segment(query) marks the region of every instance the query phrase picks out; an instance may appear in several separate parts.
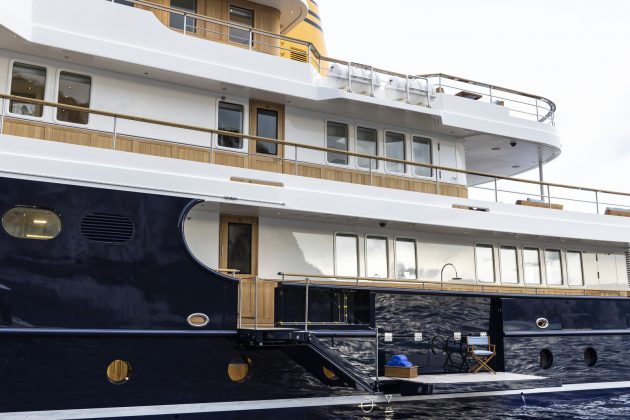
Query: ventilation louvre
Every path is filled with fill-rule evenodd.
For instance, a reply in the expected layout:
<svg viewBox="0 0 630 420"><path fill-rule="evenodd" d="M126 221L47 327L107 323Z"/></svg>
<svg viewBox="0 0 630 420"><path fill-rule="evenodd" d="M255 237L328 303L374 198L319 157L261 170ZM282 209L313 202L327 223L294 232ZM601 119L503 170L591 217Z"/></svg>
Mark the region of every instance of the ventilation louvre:
<svg viewBox="0 0 630 420"><path fill-rule="evenodd" d="M307 52L303 50L295 48L290 48L290 56L291 60L303 62L307 62L308 58L307 56Z"/></svg>
<svg viewBox="0 0 630 420"><path fill-rule="evenodd" d="M132 238L135 229L132 221L125 216L101 213L94 213L86 216L82 219L80 227L83 235L89 240L97 242L113 244L124 244Z"/></svg>

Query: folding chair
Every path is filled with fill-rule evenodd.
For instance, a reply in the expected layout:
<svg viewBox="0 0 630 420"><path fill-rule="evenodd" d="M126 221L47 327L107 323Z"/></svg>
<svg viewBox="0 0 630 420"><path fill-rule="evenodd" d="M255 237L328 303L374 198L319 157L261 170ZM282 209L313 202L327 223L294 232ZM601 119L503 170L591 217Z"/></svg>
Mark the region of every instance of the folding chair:
<svg viewBox="0 0 630 420"><path fill-rule="evenodd" d="M471 367L471 372L476 373L483 368L489 372L495 373L493 369L488 364L496 355L496 345L490 344L490 337L486 336L467 336L467 354L473 359L476 364L475 366Z"/></svg>

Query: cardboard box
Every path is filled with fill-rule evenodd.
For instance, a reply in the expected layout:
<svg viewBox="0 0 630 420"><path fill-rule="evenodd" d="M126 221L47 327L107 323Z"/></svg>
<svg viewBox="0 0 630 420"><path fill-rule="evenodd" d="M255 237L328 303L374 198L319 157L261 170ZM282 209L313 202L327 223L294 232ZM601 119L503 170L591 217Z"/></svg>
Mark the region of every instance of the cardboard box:
<svg viewBox="0 0 630 420"><path fill-rule="evenodd" d="M418 366L413 366L409 368L401 367L385 366L385 377L402 378L414 378L418 376Z"/></svg>

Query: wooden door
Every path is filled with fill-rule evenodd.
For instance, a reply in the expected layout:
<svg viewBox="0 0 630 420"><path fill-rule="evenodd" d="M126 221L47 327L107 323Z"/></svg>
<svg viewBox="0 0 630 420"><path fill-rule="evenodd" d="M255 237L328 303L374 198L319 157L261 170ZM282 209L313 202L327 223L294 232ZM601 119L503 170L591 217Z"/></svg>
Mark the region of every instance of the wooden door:
<svg viewBox="0 0 630 420"><path fill-rule="evenodd" d="M258 274L258 219L251 217L222 215L220 226L220 265L222 269L238 270L236 276L241 279L241 303L240 308L243 327L253 326L257 310L258 326L273 326L274 320L274 296L275 282L267 282L257 278ZM256 294L258 298L258 304L256 308ZM258 289L256 293L256 283Z"/></svg>
<svg viewBox="0 0 630 420"><path fill-rule="evenodd" d="M250 134L252 135L280 140L284 140L284 128L285 122L283 105L256 101L251 101L250 106ZM249 168L274 172L282 172L283 156L283 145L258 141L250 141L249 151L251 155Z"/></svg>

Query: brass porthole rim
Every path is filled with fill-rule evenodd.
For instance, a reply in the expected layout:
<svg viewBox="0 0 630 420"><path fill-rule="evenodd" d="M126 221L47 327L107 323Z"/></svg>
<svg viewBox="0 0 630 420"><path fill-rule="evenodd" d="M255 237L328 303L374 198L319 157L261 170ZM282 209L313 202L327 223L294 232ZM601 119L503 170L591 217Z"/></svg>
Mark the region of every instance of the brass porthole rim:
<svg viewBox="0 0 630 420"><path fill-rule="evenodd" d="M187 318L187 323L191 326L197 328L201 328L206 326L209 322L209 318L206 314L202 313L192 313L194 314L190 314ZM204 323L198 324L194 323L192 320L197 317L200 318L204 319Z"/></svg>
<svg viewBox="0 0 630 420"><path fill-rule="evenodd" d="M541 318L543 317L536 319L536 324L538 328L543 329L545 329L549 327L549 321L545 318Z"/></svg>

